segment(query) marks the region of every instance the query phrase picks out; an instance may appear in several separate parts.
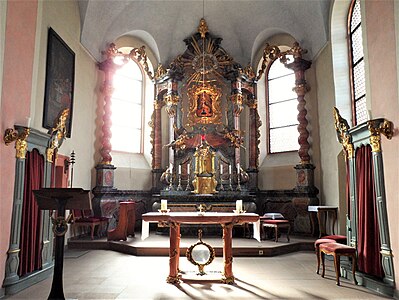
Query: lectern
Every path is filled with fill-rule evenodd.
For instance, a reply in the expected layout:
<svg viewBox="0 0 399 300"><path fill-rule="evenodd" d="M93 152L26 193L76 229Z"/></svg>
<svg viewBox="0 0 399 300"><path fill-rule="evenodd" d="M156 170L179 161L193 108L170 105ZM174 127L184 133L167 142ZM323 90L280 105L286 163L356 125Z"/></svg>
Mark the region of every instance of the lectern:
<svg viewBox="0 0 399 300"><path fill-rule="evenodd" d="M51 290L48 299L65 299L63 288L63 267L64 245L64 237L68 228L67 221L65 218L65 209L91 209L90 191L79 188L45 188L33 191L40 210L57 210L57 217L52 219L53 224L52 229L56 237L55 244L55 258L53 278Z"/></svg>

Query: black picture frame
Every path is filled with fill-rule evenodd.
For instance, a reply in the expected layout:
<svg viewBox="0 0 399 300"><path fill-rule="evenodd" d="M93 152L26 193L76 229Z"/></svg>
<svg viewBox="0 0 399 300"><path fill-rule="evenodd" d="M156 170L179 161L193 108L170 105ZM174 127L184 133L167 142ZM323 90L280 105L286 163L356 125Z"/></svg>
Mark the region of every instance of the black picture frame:
<svg viewBox="0 0 399 300"><path fill-rule="evenodd" d="M47 57L46 68L45 93L44 102L43 119L42 126L47 129L54 128L63 109L69 108L69 115L66 121L66 137L71 137L71 129L72 121L74 88L75 62L75 54L72 50L50 26L48 33Z"/></svg>

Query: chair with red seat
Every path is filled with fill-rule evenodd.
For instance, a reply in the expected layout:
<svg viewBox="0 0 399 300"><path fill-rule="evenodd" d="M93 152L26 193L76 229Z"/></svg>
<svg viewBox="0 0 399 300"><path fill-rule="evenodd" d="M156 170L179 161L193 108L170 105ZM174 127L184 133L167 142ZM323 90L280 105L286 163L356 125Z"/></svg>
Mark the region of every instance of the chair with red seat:
<svg viewBox="0 0 399 300"><path fill-rule="evenodd" d="M278 238L279 232L280 229L284 228L288 231L286 232L287 236L287 241L289 242L290 240L289 235L291 226L289 221L285 219L283 215L279 213L267 213L263 215L265 216L260 217L261 224L261 228L263 231L263 239L265 239L265 228L274 228L275 238L275 242L278 242Z"/></svg>
<svg viewBox="0 0 399 300"><path fill-rule="evenodd" d="M94 216L92 212L92 210L72 210L72 230L75 237L76 235L76 227L88 228L90 229L91 239L94 239L94 235L96 227L97 227L98 237L99 235L100 237L103 226L108 226L108 218L99 216Z"/></svg>

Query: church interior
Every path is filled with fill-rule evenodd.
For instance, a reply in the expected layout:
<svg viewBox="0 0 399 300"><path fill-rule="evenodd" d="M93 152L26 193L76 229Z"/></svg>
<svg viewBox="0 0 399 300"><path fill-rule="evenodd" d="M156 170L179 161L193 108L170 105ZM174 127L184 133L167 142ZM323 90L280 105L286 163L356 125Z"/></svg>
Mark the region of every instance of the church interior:
<svg viewBox="0 0 399 300"><path fill-rule="evenodd" d="M0 179L0 298L21 299L224 299L228 296L234 299L350 299L399 298L399 257L398 200L399 156L398 126L399 122L399 2L386 0L311 0L231 1L187 0L183 1L5 0L0 2L0 104L1 108Z"/></svg>

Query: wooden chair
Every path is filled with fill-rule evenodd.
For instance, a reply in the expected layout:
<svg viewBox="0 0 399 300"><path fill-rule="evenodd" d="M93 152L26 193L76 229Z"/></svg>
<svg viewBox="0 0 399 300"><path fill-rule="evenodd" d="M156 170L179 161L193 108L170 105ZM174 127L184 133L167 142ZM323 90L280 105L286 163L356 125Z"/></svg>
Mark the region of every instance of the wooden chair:
<svg viewBox="0 0 399 300"><path fill-rule="evenodd" d="M92 210L72 210L72 230L75 237L76 235L76 228L79 227L84 229L88 228L90 230L90 234L92 241L94 238L94 234L97 226L97 232L98 236L101 236L102 229L103 227L107 228L108 224L108 218L99 216L99 217L93 215Z"/></svg>

